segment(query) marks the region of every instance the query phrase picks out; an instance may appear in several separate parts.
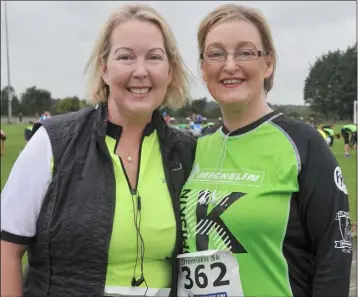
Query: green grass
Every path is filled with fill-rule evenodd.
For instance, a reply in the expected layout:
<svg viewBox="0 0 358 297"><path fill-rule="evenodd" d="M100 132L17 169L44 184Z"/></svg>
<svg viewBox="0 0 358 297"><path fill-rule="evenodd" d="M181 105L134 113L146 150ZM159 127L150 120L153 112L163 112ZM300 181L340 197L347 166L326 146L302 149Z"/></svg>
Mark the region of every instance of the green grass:
<svg viewBox="0 0 358 297"><path fill-rule="evenodd" d="M2 190L10 173L11 169L19 154L24 147L26 143L24 139L24 130L27 124L3 125L2 123L1 127L7 135L7 139L5 143L5 154L1 158L1 190ZM24 268L27 262L27 258L26 253L22 261L22 267Z"/></svg>
<svg viewBox="0 0 358 297"><path fill-rule="evenodd" d="M1 157L1 189L3 189L9 174L12 166L16 160L19 154L24 147L26 143L24 139L24 130L27 125L25 124L21 124L7 125L2 124L1 129L7 134L7 139L5 143L5 155Z"/></svg>
<svg viewBox="0 0 358 297"><path fill-rule="evenodd" d="M24 130L27 125L25 124L19 124L9 125L5 124L1 128L6 132L7 138L5 145L5 155L1 159L1 189L3 189L9 174L14 163L19 154L26 144L24 138ZM343 153L344 151L344 145L342 137L341 139L336 139L332 150L337 159L338 162L342 169L348 190L350 203L351 215L352 221L356 223L356 210L357 196L356 185L357 181L356 158L357 158L356 151L351 151L351 158L345 158ZM339 133L342 125L335 125L334 129L336 133Z"/></svg>
<svg viewBox="0 0 358 297"><path fill-rule="evenodd" d="M19 124L9 125L5 124L1 128L6 132L7 138L5 145L5 155L1 159L1 189L3 189L9 174L14 163L19 154L26 144L24 138L24 130L27 124ZM357 158L356 151L351 151L351 158L345 158L343 153L344 151L344 145L342 137L341 139L336 139L332 150L337 159L338 162L342 169L348 190L350 203L351 215L352 221L356 223L356 210L357 196L356 185L357 181L356 158ZM336 133L339 133L342 125L336 125L334 129Z"/></svg>
<svg viewBox="0 0 358 297"><path fill-rule="evenodd" d="M351 155L349 159L344 156L344 143L342 138L340 139L335 139L334 144L332 150L342 170L344 177L345 183L348 189L350 207L351 217L352 223L357 221L357 171L357 150L351 150ZM343 124L339 125L335 125L334 129L336 133L339 133L343 125Z"/></svg>
<svg viewBox="0 0 358 297"><path fill-rule="evenodd" d="M2 125L2 129L6 132L7 138L5 148L5 155L1 157L1 189L3 189L12 167L19 154L26 144L24 138L24 130L27 124L17 124L13 125ZM336 139L332 149L342 170L348 190L349 196L351 215L352 222L356 222L356 212L357 194L356 190L357 176L356 163L357 165L357 159L356 151L351 151L351 158L344 158L344 144L342 139ZM342 125L336 125L334 129L337 134L340 131ZM23 262L24 263L27 261L25 256Z"/></svg>

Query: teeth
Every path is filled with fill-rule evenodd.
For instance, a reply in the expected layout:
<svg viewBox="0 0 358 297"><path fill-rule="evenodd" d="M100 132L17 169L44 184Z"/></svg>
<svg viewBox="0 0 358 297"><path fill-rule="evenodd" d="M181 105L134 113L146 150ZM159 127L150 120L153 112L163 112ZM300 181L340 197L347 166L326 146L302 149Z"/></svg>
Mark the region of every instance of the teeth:
<svg viewBox="0 0 358 297"><path fill-rule="evenodd" d="M243 81L239 79L233 79L231 80L225 80L224 79L223 84L235 84L240 83Z"/></svg>
<svg viewBox="0 0 358 297"><path fill-rule="evenodd" d="M143 94L149 92L149 89L151 88L129 88L129 91L136 94Z"/></svg>

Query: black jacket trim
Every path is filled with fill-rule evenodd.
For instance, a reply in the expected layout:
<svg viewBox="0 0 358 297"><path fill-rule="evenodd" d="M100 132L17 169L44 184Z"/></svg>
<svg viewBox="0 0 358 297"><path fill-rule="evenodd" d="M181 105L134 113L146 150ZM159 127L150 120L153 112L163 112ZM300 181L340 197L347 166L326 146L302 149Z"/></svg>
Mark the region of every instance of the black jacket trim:
<svg viewBox="0 0 358 297"><path fill-rule="evenodd" d="M31 237L28 237L16 235L5 231L1 231L1 240L17 244L23 245L27 245L35 238Z"/></svg>
<svg viewBox="0 0 358 297"><path fill-rule="evenodd" d="M253 130L262 124L267 121L275 115L277 115L280 113L276 111L272 111L259 119L247 125L232 132L231 132L229 136L236 136L244 134ZM225 135L229 134L229 131L225 125L223 125L222 131Z"/></svg>

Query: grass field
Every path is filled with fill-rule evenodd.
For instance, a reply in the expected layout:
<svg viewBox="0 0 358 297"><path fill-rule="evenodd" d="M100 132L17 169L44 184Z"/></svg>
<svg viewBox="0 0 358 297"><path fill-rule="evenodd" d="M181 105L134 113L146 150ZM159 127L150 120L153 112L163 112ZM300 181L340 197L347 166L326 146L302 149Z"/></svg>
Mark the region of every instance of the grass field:
<svg viewBox="0 0 358 297"><path fill-rule="evenodd" d="M17 124L15 125L2 125L2 129L6 132L7 137L5 149L5 155L1 159L1 189L3 189L11 169L11 168L19 154L25 145L24 136L24 130L27 124ZM343 152L344 145L342 139L336 140L332 149L342 169L348 190L349 196L352 222L356 222L357 196L356 188L357 180L357 159L356 151L351 151L351 158L345 158ZM23 259L23 269L27 261L26 253ZM335 128L336 132L340 132L341 126L337 125Z"/></svg>
<svg viewBox="0 0 358 297"><path fill-rule="evenodd" d="M356 151L351 151L351 158L345 158L343 153L344 151L344 146L342 138L338 140L336 139L332 149L342 169L348 190L350 203L351 215L352 222L356 222L357 187L357 159ZM3 188L10 172L12 166L20 152L25 145L24 137L23 135L26 124L16 124L14 125L2 125L2 128L7 135L5 154L1 159L1 189ZM336 125L334 129L338 133L342 127L340 125Z"/></svg>

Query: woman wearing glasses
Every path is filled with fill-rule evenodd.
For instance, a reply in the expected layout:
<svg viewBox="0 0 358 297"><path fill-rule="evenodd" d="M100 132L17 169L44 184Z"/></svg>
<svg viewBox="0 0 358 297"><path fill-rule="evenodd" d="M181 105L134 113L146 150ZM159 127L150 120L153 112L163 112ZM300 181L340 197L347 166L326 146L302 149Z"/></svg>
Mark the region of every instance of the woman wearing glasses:
<svg viewBox="0 0 358 297"><path fill-rule="evenodd" d="M276 53L269 27L262 15L257 10L232 4L227 4L219 7L207 15L200 24L198 38L202 76L212 96L220 105L223 116L223 127L212 134L199 138L192 172L181 194L181 207L183 243L183 254L179 256L180 262L178 296L348 296L352 252L348 197L341 170L325 141L314 128L290 119L272 110L266 102L266 95L271 90L276 62Z"/></svg>

